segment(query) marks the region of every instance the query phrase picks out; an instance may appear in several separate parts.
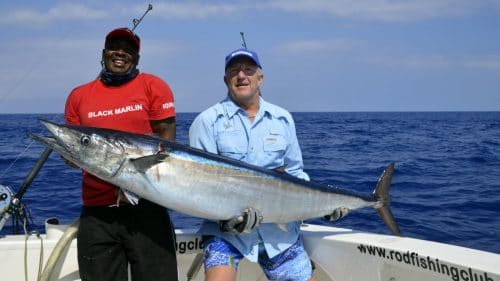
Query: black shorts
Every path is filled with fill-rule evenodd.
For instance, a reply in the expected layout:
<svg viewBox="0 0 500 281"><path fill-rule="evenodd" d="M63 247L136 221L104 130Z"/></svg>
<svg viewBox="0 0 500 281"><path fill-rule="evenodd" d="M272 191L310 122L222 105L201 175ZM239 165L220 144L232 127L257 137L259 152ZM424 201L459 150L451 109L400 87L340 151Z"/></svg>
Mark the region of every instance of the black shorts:
<svg viewBox="0 0 500 281"><path fill-rule="evenodd" d="M178 280L175 244L175 233L166 209L141 198L138 205L122 205L118 207L83 207L80 219L80 224L77 236L78 259L80 276L83 281L128 281L128 264L130 264L131 273L133 281L165 281Z"/></svg>

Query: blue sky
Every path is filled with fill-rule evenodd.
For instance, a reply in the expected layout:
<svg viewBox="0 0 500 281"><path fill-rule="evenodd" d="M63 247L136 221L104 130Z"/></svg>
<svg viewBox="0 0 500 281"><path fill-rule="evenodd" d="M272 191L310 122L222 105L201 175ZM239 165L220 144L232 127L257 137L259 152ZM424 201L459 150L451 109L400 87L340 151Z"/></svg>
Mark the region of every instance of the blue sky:
<svg viewBox="0 0 500 281"><path fill-rule="evenodd" d="M174 92L177 112L198 112L222 99L227 94L223 81L224 57L229 51L241 47L240 32L244 32L248 47L259 53L265 76L262 92L265 99L294 111L500 111L500 0L306 0L230 1L21 1L15 1L1 1L0 10L0 113L62 113L67 94L76 86L95 78L100 69L100 57L105 34L115 27L132 27L132 18L140 18L150 2L153 8L136 30L142 40L140 70L158 75L169 83Z"/></svg>

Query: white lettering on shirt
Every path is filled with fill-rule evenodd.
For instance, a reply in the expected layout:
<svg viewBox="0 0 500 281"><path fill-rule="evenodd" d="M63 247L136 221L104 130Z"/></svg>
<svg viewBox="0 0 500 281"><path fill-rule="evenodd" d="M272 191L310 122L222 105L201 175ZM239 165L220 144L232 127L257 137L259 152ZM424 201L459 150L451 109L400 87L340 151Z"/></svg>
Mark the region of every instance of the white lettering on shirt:
<svg viewBox="0 0 500 281"><path fill-rule="evenodd" d="M113 110L104 110L100 111L94 112L89 112L88 115L89 120L91 118L104 117L113 115Z"/></svg>
<svg viewBox="0 0 500 281"><path fill-rule="evenodd" d="M106 117L110 116L117 115L129 112L139 111L143 110L143 106L140 104L135 104L131 105L128 105L123 107L112 109L107 110L93 111L88 113L88 118L91 119L91 118Z"/></svg>
<svg viewBox="0 0 500 281"><path fill-rule="evenodd" d="M164 109L168 109L174 107L174 103L173 102L170 102L162 104L162 108Z"/></svg>
<svg viewBox="0 0 500 281"><path fill-rule="evenodd" d="M136 105L131 105L120 108L115 109L115 114L120 114L128 112L139 111L143 109L142 105L140 104L134 104Z"/></svg>

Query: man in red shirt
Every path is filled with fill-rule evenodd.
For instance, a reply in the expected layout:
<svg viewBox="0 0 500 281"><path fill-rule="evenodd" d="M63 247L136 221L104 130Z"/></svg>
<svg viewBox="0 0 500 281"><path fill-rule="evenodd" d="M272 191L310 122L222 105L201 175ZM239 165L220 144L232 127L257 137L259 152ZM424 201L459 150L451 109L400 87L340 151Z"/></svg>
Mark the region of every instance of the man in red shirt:
<svg viewBox="0 0 500 281"><path fill-rule="evenodd" d="M175 234L167 210L163 207L141 198L137 200L132 194L126 193L117 187L83 171L82 194L83 203L77 240L78 244L78 257L80 276L82 280L127 280L129 263L133 280L178 280L175 246ZM106 35L105 47L102 53L102 71L97 79L74 89L67 99L65 109L66 124L106 128L142 134L154 133L165 139L174 140L176 131L173 93L167 83L153 75L139 72L137 65L139 61L140 38L127 28L117 28Z"/></svg>

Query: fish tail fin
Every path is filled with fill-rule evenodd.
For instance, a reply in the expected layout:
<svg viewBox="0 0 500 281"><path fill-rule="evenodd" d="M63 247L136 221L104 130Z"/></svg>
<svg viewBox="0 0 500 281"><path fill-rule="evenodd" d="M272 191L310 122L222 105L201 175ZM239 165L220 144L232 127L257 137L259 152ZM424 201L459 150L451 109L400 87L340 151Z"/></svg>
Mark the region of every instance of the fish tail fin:
<svg viewBox="0 0 500 281"><path fill-rule="evenodd" d="M393 161L387 167L384 171L379 179L376 187L374 191L374 196L377 201L375 208L377 212L387 226L394 235L401 236L400 230L395 220L390 208L390 201L389 190L391 183L395 165Z"/></svg>

